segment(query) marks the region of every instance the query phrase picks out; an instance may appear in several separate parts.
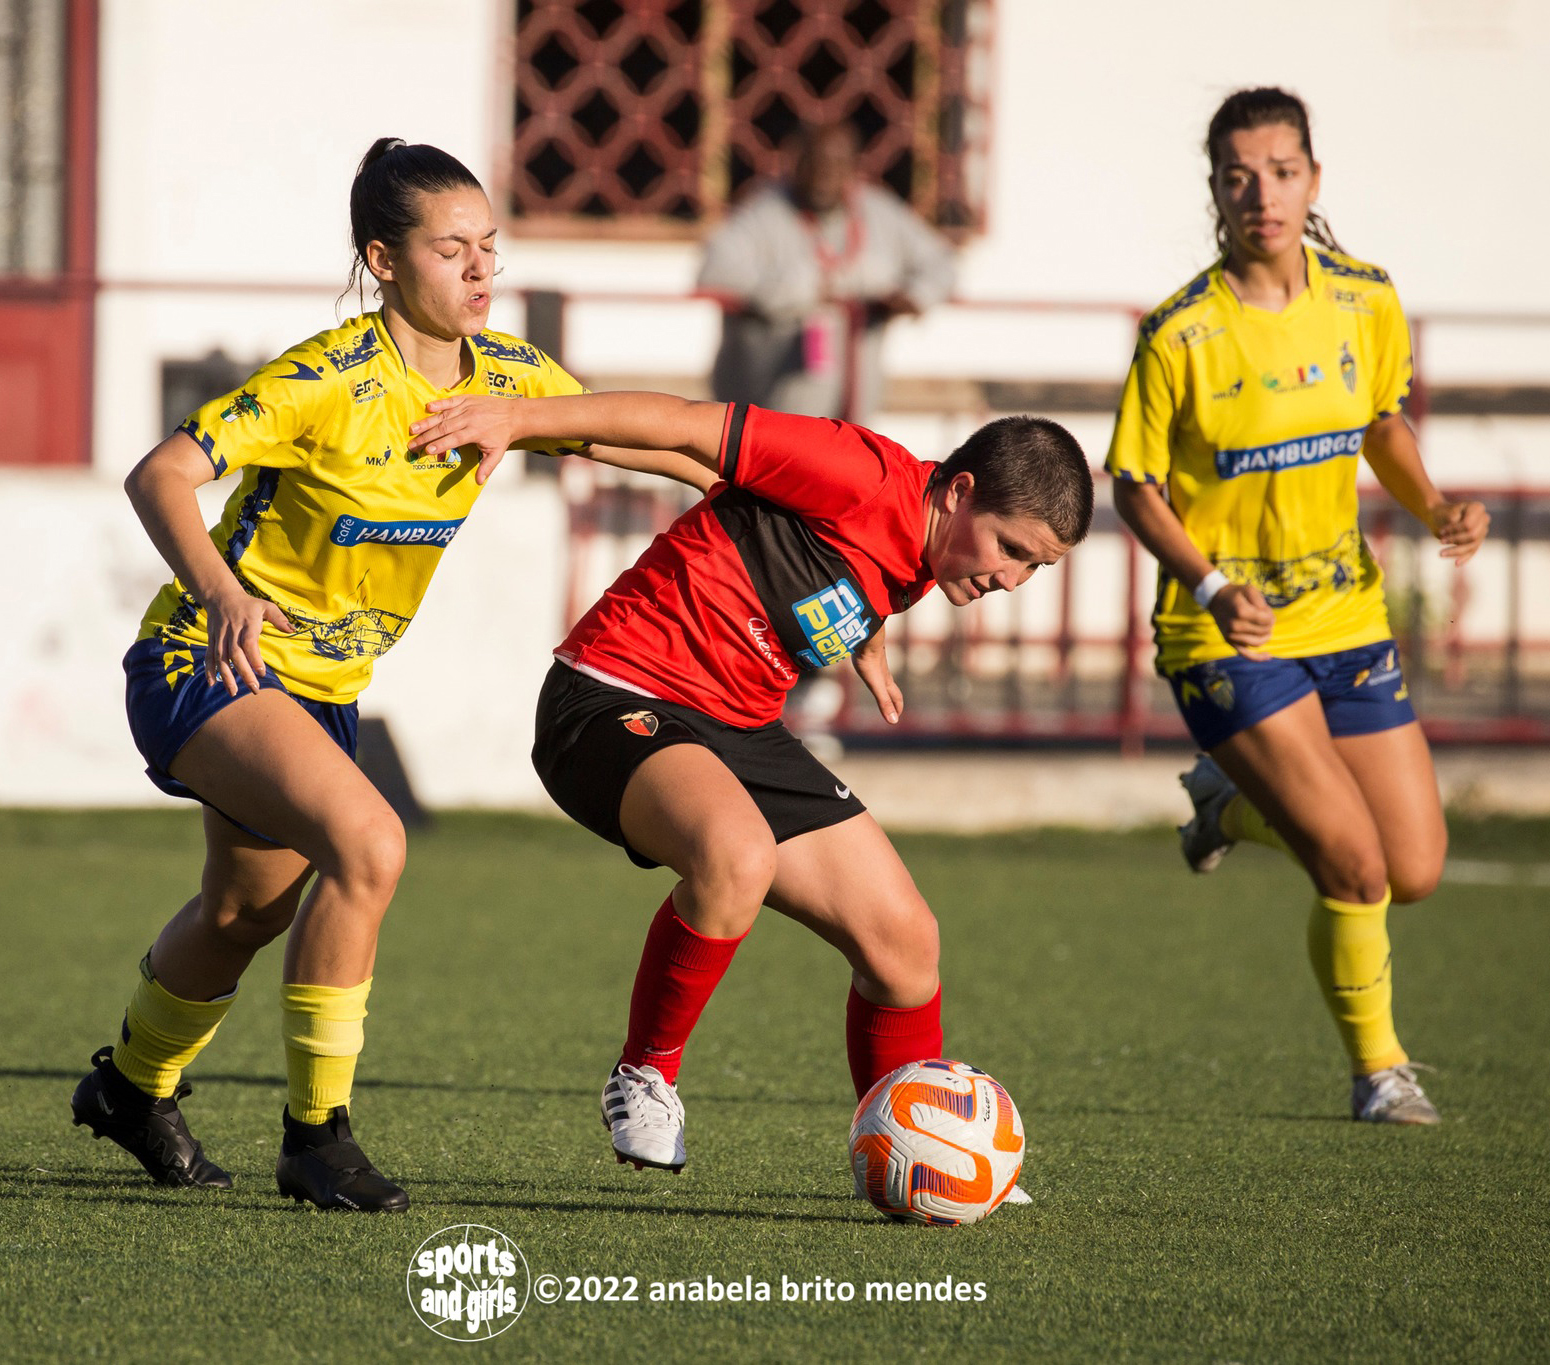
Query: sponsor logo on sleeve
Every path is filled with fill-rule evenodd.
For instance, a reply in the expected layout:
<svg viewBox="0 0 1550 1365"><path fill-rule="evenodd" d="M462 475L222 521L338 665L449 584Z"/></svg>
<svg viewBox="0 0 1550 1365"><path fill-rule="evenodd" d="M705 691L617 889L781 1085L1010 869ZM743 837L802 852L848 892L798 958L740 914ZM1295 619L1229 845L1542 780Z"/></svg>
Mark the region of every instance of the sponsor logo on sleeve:
<svg viewBox="0 0 1550 1365"><path fill-rule="evenodd" d="M349 516L342 516L337 519L330 536L332 543L346 548L366 544L379 544L393 546L419 546L439 549L449 545L466 518L439 520L373 521Z"/></svg>

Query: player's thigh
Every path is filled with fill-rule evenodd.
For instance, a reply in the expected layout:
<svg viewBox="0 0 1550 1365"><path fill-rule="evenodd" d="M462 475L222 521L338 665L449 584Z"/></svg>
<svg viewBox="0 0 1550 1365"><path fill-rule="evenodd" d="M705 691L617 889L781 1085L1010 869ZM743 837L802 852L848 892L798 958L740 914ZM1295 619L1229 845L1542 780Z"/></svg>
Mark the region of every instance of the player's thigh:
<svg viewBox="0 0 1550 1365"><path fill-rule="evenodd" d="M1285 839L1324 895L1369 903L1381 898L1388 874L1377 826L1361 789L1336 748L1317 696L1309 694L1213 747L1211 754L1247 797Z"/></svg>
<svg viewBox="0 0 1550 1365"><path fill-rule="evenodd" d="M1447 849L1447 828L1429 747L1418 722L1367 734L1335 737L1334 746L1360 789L1377 827L1395 901L1411 902L1425 898L1434 890L1441 877Z"/></svg>
<svg viewBox="0 0 1550 1365"><path fill-rule="evenodd" d="M629 847L652 861L668 866L685 878L741 900L751 896L755 909L775 872L775 844L769 825L735 774L710 749L699 743L681 742L654 751L636 767L624 789L619 808L619 825Z"/></svg>
<svg viewBox="0 0 1550 1365"><path fill-rule="evenodd" d="M842 951L853 966L876 979L904 976L934 985L939 953L938 925L907 868L876 820L866 812L839 823L798 835L777 845L776 874L766 901L773 909L805 925Z"/></svg>
<svg viewBox="0 0 1550 1365"><path fill-rule="evenodd" d="M206 857L201 886L201 916L222 928L238 923L273 936L285 930L293 920L313 867L306 857L289 848L266 841L241 828L209 806L204 807Z"/></svg>
<svg viewBox="0 0 1550 1365"><path fill-rule="evenodd" d="M374 883L394 883L403 863L404 837L401 823L383 797L316 720L284 692L272 689L242 697L210 718L182 748L169 767L172 775L230 818L291 849L325 874L358 876Z"/></svg>

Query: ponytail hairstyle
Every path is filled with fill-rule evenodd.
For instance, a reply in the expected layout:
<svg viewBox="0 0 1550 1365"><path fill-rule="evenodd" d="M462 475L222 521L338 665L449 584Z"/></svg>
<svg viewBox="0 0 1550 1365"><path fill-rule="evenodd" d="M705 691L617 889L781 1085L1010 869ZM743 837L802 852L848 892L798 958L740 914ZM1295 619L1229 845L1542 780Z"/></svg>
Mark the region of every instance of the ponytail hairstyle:
<svg viewBox="0 0 1550 1365"><path fill-rule="evenodd" d="M1314 160L1307 109L1297 96L1276 87L1258 87L1235 91L1224 100L1210 121L1205 146L1210 161L1213 181L1218 170L1225 140L1232 133L1269 125L1286 124L1298 133L1302 150L1312 164ZM1327 221L1321 213L1309 208L1303 234L1319 245L1344 254ZM1214 236L1219 250L1225 257L1231 245L1229 230L1218 209Z"/></svg>
<svg viewBox="0 0 1550 1365"><path fill-rule="evenodd" d="M476 177L456 157L428 144L408 144L400 138L377 138L360 162L350 190L350 224L354 256L347 284L339 302L354 288L358 289L364 310L364 282L369 272L366 263L366 247L375 239L394 249L402 246L410 231L420 224L418 195L465 188L482 189Z"/></svg>

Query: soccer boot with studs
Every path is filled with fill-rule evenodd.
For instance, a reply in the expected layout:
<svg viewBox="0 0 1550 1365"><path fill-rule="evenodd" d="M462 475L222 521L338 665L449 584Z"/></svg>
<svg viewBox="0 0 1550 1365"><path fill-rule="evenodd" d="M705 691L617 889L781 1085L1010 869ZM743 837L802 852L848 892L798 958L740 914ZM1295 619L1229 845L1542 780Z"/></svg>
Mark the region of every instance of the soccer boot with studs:
<svg viewBox="0 0 1550 1365"><path fill-rule="evenodd" d="M108 1138L134 1157L157 1183L167 1186L232 1189L232 1177L205 1157L200 1144L193 1138L177 1103L192 1093L192 1087L180 1082L170 1097L156 1098L126 1079L113 1062L113 1049L105 1046L91 1057L93 1069L77 1086L70 1100L74 1126L87 1125L95 1138Z"/></svg>
<svg viewBox="0 0 1550 1365"><path fill-rule="evenodd" d="M1223 812L1238 790L1221 768L1206 754L1199 754L1193 768L1180 776L1180 781L1191 801L1194 813L1190 821L1178 828L1183 856L1194 872L1204 874L1214 871L1235 843L1222 833L1220 821Z"/></svg>
<svg viewBox="0 0 1550 1365"><path fill-rule="evenodd" d="M284 1136L275 1171L280 1194L301 1203L305 1200L325 1210L340 1209L358 1212L405 1212L409 1207L408 1193L378 1172L352 1136L346 1107L342 1105L331 1110L326 1121L316 1126L294 1120L287 1107L283 1114Z"/></svg>
<svg viewBox="0 0 1550 1365"><path fill-rule="evenodd" d="M1414 1125L1434 1125L1441 1122L1440 1114L1419 1085L1412 1065L1404 1064L1367 1075L1353 1078L1351 1101L1353 1119L1360 1122Z"/></svg>
<svg viewBox="0 0 1550 1365"><path fill-rule="evenodd" d="M637 1067L621 1062L606 1084L601 1096L602 1122L609 1130L617 1161L634 1165L637 1170L647 1167L669 1170L677 1174L686 1163L684 1108L675 1088L655 1066Z"/></svg>

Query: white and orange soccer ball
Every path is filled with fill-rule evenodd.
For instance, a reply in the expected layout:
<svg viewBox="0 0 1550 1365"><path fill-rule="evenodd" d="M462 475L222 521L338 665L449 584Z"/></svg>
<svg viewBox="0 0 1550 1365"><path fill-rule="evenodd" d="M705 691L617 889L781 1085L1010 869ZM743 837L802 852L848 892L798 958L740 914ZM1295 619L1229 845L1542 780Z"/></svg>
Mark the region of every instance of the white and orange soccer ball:
<svg viewBox="0 0 1550 1365"><path fill-rule="evenodd" d="M981 1221L997 1208L1016 1183L1023 1162L1025 1143L1023 1120L1006 1090L986 1073L966 1063L942 1058L905 1064L874 1084L858 1105L850 1132L850 1157L857 1190L889 1218L938 1225L961 1225Z"/></svg>

